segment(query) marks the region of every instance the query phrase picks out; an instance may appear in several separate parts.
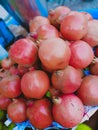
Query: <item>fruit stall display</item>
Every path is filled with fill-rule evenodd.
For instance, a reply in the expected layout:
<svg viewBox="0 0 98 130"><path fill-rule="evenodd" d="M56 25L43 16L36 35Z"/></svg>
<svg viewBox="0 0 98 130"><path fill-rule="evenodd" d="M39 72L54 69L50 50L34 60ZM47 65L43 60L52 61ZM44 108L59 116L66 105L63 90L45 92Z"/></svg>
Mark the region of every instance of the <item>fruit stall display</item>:
<svg viewBox="0 0 98 130"><path fill-rule="evenodd" d="M0 76L0 110L6 112L6 119L4 122L5 127L12 127L13 130L23 130L27 128L36 129L46 129L44 130L53 129L74 129L78 126L76 130L78 130L79 124L90 118L98 108L98 20L93 18L91 14L86 12L82 12L74 11L69 8L65 6L59 6L49 12L48 17L37 16L32 19L29 24L29 32L26 37L17 39L16 41L7 48L8 54L7 52L3 53L5 54L1 61Z"/></svg>

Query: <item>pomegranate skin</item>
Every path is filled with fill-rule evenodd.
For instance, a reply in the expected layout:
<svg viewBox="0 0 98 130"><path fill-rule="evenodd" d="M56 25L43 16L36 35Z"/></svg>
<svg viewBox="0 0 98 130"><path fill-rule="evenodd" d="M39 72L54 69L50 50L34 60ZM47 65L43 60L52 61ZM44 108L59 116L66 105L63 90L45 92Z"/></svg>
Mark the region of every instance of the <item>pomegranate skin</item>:
<svg viewBox="0 0 98 130"><path fill-rule="evenodd" d="M48 18L41 16L37 16L32 19L34 20L30 20L29 25L30 34L31 33L37 32L38 28L42 25L46 24L50 24L50 20L49 22Z"/></svg>
<svg viewBox="0 0 98 130"><path fill-rule="evenodd" d="M98 76L94 75L90 75L85 77L83 78L85 79L83 79L80 87L77 92L77 96L81 99L84 104L88 106L97 106L98 104L98 91L97 93L98 89Z"/></svg>
<svg viewBox="0 0 98 130"><path fill-rule="evenodd" d="M94 58L94 53L90 45L86 42L82 40L78 40L76 41L70 46L71 50L71 57L69 63L70 65L76 68L82 69L85 68L90 65Z"/></svg>
<svg viewBox="0 0 98 130"><path fill-rule="evenodd" d="M87 19L82 13L74 11L70 11L72 12L68 14L70 15L68 15L62 20L60 28L60 32L61 32L65 39L74 41L82 39L86 34L87 32Z"/></svg>
<svg viewBox="0 0 98 130"><path fill-rule="evenodd" d="M34 42L28 38L24 38L17 40L10 48L9 52L9 56L12 60L18 64L22 65L23 66L29 66L33 64L34 64L37 59L37 55L38 49Z"/></svg>
<svg viewBox="0 0 98 130"><path fill-rule="evenodd" d="M51 124L53 120L51 112L51 104L49 100L45 98L37 100L36 100L32 106L32 107L27 108L27 116L31 123L34 127L39 129L43 129L51 125Z"/></svg>
<svg viewBox="0 0 98 130"><path fill-rule="evenodd" d="M48 68L48 70L52 70L52 71L65 68L69 63L70 58L71 54L71 52L70 48L67 43L69 43L65 41L60 38L52 38L50 39L44 40L40 47L39 48L38 55L41 61L41 62L45 68Z"/></svg>
<svg viewBox="0 0 98 130"><path fill-rule="evenodd" d="M48 76L44 71L38 70L33 70L35 71L26 72L28 73L24 74L21 80L21 89L24 95L29 98L33 98L38 99L43 97L49 88L50 86L50 81Z"/></svg>
<svg viewBox="0 0 98 130"><path fill-rule="evenodd" d="M54 99L54 103L52 111L55 122L56 121L62 125L63 126L67 128L71 128L79 124L81 121L83 117L84 111L83 103L82 102L76 95L72 94L64 94L62 95L56 99Z"/></svg>
<svg viewBox="0 0 98 130"><path fill-rule="evenodd" d="M7 110L8 105L11 103L11 99L6 97L1 94L0 95L0 109L3 110Z"/></svg>
<svg viewBox="0 0 98 130"><path fill-rule="evenodd" d="M98 23L98 20L92 19L94 20L89 20L88 23L87 29L88 29L87 33L83 38L83 40L87 42L90 46L94 47L94 46L98 45L98 25L97 27Z"/></svg>
<svg viewBox="0 0 98 130"><path fill-rule="evenodd" d="M53 87L59 90L63 93L67 93L66 94L75 92L80 86L82 80L81 75L79 71L73 67L69 65L64 69L55 71L52 73L51 81L52 80Z"/></svg>
<svg viewBox="0 0 98 130"><path fill-rule="evenodd" d="M27 118L26 113L27 107L25 101L24 101L20 99L13 99L15 100L11 103L9 105L7 109L8 116L13 122L17 123L25 121Z"/></svg>
<svg viewBox="0 0 98 130"><path fill-rule="evenodd" d="M49 24L44 25L40 26L37 33L38 37L37 41L38 39L38 41L42 40L46 40L46 39L55 37L59 37L59 31L53 26Z"/></svg>
<svg viewBox="0 0 98 130"><path fill-rule="evenodd" d="M57 26L55 27L59 28L59 26L64 17L65 17L71 12L70 8L69 8L66 6L58 6L60 7L56 7L55 9L49 11L49 13L48 18L52 25Z"/></svg>
<svg viewBox="0 0 98 130"><path fill-rule="evenodd" d="M6 97L11 98L15 98L21 95L21 80L19 76L17 75L9 75L8 77L4 77L0 82L0 91L2 94L3 95Z"/></svg>

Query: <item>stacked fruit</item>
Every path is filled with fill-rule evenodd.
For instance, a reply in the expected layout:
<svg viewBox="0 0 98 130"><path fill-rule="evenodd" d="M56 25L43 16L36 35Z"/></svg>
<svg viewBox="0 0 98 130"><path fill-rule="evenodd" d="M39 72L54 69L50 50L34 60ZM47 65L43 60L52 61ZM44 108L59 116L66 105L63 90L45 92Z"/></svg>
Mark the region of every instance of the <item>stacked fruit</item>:
<svg viewBox="0 0 98 130"><path fill-rule="evenodd" d="M7 111L8 116L12 121L16 123L21 122L28 120L35 128L39 129L43 129L51 125L54 120L64 127L68 128L72 128L80 123L84 115L84 105L91 106L98 106L98 70L96 69L98 65L98 60L97 56L98 52L98 20L93 19L91 15L87 13L74 11L70 10L69 8L64 6L60 6L55 9L50 11L48 17L37 16L32 20L31 20L29 25L30 29L30 33L26 38L22 38L18 40L12 45L10 47L8 51L9 57L2 60L1 64L0 77L0 109ZM85 75L83 71L87 68L90 72L90 75Z"/></svg>

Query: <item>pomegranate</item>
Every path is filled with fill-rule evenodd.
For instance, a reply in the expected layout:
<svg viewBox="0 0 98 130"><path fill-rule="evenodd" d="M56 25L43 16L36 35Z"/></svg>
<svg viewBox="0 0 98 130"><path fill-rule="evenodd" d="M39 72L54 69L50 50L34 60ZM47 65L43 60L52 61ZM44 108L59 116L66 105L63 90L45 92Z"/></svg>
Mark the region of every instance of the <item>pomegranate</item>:
<svg viewBox="0 0 98 130"><path fill-rule="evenodd" d="M7 109L8 116L13 122L17 123L25 121L27 119L26 112L27 108L26 104L23 100L15 99L14 99L12 103L10 103Z"/></svg>
<svg viewBox="0 0 98 130"><path fill-rule="evenodd" d="M31 71L24 74L21 80L21 89L24 95L29 98L33 98L38 99L43 97L49 88L50 86L50 81L48 76L44 71L40 70L33 70L35 71Z"/></svg>
<svg viewBox="0 0 98 130"><path fill-rule="evenodd" d="M36 32L38 28L42 25L46 24L50 24L50 20L49 22L48 18L41 16L37 16L33 18L34 19L30 21L29 26L29 30L32 34L32 32Z"/></svg>
<svg viewBox="0 0 98 130"><path fill-rule="evenodd" d="M53 116L55 121L56 121L62 125L63 126L67 128L71 128L79 124L81 121L83 117L84 113L84 109L82 101L75 95L73 94L64 94L58 97L59 98L54 98L53 101L54 102L52 110Z"/></svg>
<svg viewBox="0 0 98 130"><path fill-rule="evenodd" d="M9 75L11 76L4 77L0 82L0 93L5 96L9 98L14 98L20 96L21 92L21 81L19 77L20 76L14 75Z"/></svg>
<svg viewBox="0 0 98 130"><path fill-rule="evenodd" d="M81 69L85 68L89 65L91 65L89 64L93 61L94 55L94 53L90 45L84 41L82 40L78 40L76 41L70 46L71 50L71 56L69 64L74 67L77 68Z"/></svg>
<svg viewBox="0 0 98 130"><path fill-rule="evenodd" d="M12 60L10 59L12 58L5 58L1 61L1 65L3 69L9 69L13 64Z"/></svg>
<svg viewBox="0 0 98 130"><path fill-rule="evenodd" d="M59 33L57 29L53 26L49 24L44 24L46 25L42 25L38 28L37 35L37 39L38 43L42 40L46 40L46 39L55 37L59 37Z"/></svg>
<svg viewBox="0 0 98 130"><path fill-rule="evenodd" d="M83 102L85 105L92 106L98 105L98 92L97 94L98 86L98 76L94 75L91 75L84 77L84 79L83 79L81 84L77 92L77 96L79 96L79 97Z"/></svg>
<svg viewBox="0 0 98 130"><path fill-rule="evenodd" d="M20 77L21 74L17 66L15 65L14 65L10 67L9 70L9 74L12 75L19 75Z"/></svg>
<svg viewBox="0 0 98 130"><path fill-rule="evenodd" d="M92 20L93 18L91 14L87 12L80 12L86 16L87 20Z"/></svg>
<svg viewBox="0 0 98 130"><path fill-rule="evenodd" d="M18 64L19 64L23 66L30 66L30 65L34 64L37 59L37 55L38 49L34 42L31 40L27 38L23 38L18 40L10 47L9 53L9 57Z"/></svg>
<svg viewBox="0 0 98 130"><path fill-rule="evenodd" d="M0 95L0 109L3 110L7 110L8 105L11 103L11 99L6 97L1 94Z"/></svg>
<svg viewBox="0 0 98 130"><path fill-rule="evenodd" d="M81 75L78 70L73 67L68 65L65 69L61 70L54 71L51 78L52 80L53 87L54 87L64 93L72 93L76 91L80 86L82 80Z"/></svg>
<svg viewBox="0 0 98 130"><path fill-rule="evenodd" d="M94 46L98 45L98 25L97 27L98 23L98 20L92 19L94 20L89 20L88 23L87 29L88 29L87 33L83 38L83 40L87 42L90 46L94 47Z"/></svg>
<svg viewBox="0 0 98 130"><path fill-rule="evenodd" d="M51 24L57 27L59 27L60 24L64 17L66 17L66 15L68 15L71 10L69 10L71 9L66 6L58 6L60 7L56 7L54 10L50 10L48 16L49 21L50 19Z"/></svg>
<svg viewBox="0 0 98 130"><path fill-rule="evenodd" d="M29 68L27 67L23 67L25 66L18 65L17 70L18 68L19 74L19 76L23 76L25 73L29 71Z"/></svg>
<svg viewBox="0 0 98 130"><path fill-rule="evenodd" d="M42 64L44 65L42 66L46 66L44 67L50 69L48 70L53 70L62 69L66 67L69 63L70 58L71 54L70 48L69 47L67 43L66 45L66 41L65 41L60 38L52 38L50 39L44 40L40 47L39 48L38 54Z"/></svg>
<svg viewBox="0 0 98 130"><path fill-rule="evenodd" d="M51 124L53 120L53 118L51 112L51 103L48 99L44 98L42 99L36 100L33 105L32 107L28 107L27 110L27 116L33 126L38 129L43 129L51 125Z"/></svg>
<svg viewBox="0 0 98 130"><path fill-rule="evenodd" d="M72 12L68 15L62 20L60 28L60 32L61 32L65 39L70 40L80 40L81 39L86 35L87 31L87 20L83 13L72 11L74 12Z"/></svg>

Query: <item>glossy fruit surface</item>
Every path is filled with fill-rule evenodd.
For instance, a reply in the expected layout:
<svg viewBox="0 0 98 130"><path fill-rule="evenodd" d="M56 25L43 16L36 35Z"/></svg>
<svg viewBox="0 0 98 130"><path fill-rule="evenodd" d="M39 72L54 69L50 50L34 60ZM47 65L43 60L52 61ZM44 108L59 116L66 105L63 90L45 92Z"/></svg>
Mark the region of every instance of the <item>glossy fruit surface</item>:
<svg viewBox="0 0 98 130"><path fill-rule="evenodd" d="M77 40L79 40L84 37L87 32L87 20L83 14L78 12L74 12L76 11L69 13L69 15L68 15L62 20L60 28L60 32L61 32L65 39L70 40L74 40L72 41Z"/></svg>
<svg viewBox="0 0 98 130"><path fill-rule="evenodd" d="M9 76L8 76L4 78L0 81L0 91L2 94L3 95L6 97L10 98L14 98L20 96L21 92L21 80L19 76L15 75L11 75Z"/></svg>
<svg viewBox="0 0 98 130"><path fill-rule="evenodd" d="M50 69L51 70L55 70L65 68L65 65L66 67L69 63L70 58L71 54L70 48L69 47L67 43L66 45L66 41L65 41L60 38L50 38L52 39L48 39L44 41L43 41L42 45L39 47L39 51L38 54L40 59L42 63L45 67Z"/></svg>
<svg viewBox="0 0 98 130"><path fill-rule="evenodd" d="M33 105L33 106L27 109L27 114L28 118L33 126L35 126L35 128L42 129L46 128L46 127L50 126L53 120L51 112L51 104L49 100L45 98L42 98L44 99L36 100Z"/></svg>
<svg viewBox="0 0 98 130"><path fill-rule="evenodd" d="M59 90L63 93L72 93L76 91L80 86L82 80L81 75L78 70L71 66L67 66L65 69L54 71L51 78L52 79L52 83L55 88Z"/></svg>
<svg viewBox="0 0 98 130"><path fill-rule="evenodd" d="M24 75L21 80L21 88L23 93L26 97L38 99L43 97L48 90L50 86L50 81L48 75L43 71L39 70L36 70L28 72L25 74Z"/></svg>
<svg viewBox="0 0 98 130"><path fill-rule="evenodd" d="M90 45L87 44L89 43L85 43L87 42L80 40L75 41L71 46L70 45L71 51L70 65L74 66L73 67L82 69L88 66L88 64L89 66L92 61L93 61L94 55L94 53Z"/></svg>
<svg viewBox="0 0 98 130"><path fill-rule="evenodd" d="M76 95L72 94L65 94L60 96L56 99L55 97L53 101L54 101L54 104L52 109L54 120L56 121L66 128L71 128L79 124L83 117L84 111L83 103L82 102ZM76 116L77 115L79 116Z"/></svg>
<svg viewBox="0 0 98 130"><path fill-rule="evenodd" d="M80 87L77 92L77 94L81 100L82 100L84 104L90 106L94 106L98 105L98 94L97 93L98 87L97 83L98 85L98 76L93 75L89 75L89 76L84 77L84 79L83 79Z"/></svg>
<svg viewBox="0 0 98 130"><path fill-rule="evenodd" d="M34 43L34 42L27 38L22 38L24 39L20 39L18 40L11 46L9 51L9 55L12 60L18 64L25 66L29 66L33 64L34 64L37 59L37 55L38 49Z"/></svg>
<svg viewBox="0 0 98 130"><path fill-rule="evenodd" d="M25 102L23 100L15 99L14 100L12 103L10 103L7 109L8 116L13 122L17 123L25 121L27 119L26 112L27 107Z"/></svg>

